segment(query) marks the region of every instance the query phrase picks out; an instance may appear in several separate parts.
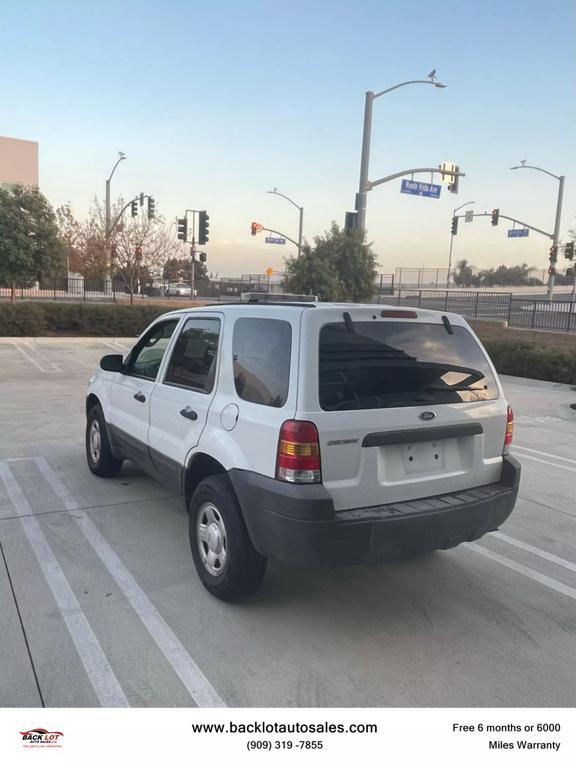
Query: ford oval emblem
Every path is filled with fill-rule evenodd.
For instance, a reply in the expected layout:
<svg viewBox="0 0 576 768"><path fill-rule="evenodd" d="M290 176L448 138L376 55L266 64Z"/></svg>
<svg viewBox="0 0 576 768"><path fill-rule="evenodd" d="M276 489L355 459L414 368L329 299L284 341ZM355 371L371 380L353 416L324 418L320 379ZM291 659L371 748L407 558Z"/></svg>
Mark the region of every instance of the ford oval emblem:
<svg viewBox="0 0 576 768"><path fill-rule="evenodd" d="M429 411L425 411L420 414L419 418L422 420L426 421L434 419L436 416L435 412Z"/></svg>

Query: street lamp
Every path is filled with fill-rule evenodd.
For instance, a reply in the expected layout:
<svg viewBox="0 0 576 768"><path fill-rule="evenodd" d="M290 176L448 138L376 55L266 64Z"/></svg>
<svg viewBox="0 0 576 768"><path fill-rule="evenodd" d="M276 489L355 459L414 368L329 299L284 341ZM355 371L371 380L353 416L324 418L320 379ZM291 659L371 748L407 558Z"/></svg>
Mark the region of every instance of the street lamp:
<svg viewBox="0 0 576 768"><path fill-rule="evenodd" d="M373 103L375 99L401 87L413 84L424 84L431 85L438 88L446 88L444 84L436 80L436 69L431 71L426 80L413 80L403 82L376 93L367 90L365 97L365 105L362 148L360 172L359 189L356 201L355 210L357 211L356 224L357 229L365 230L366 206L366 200L368 189L368 182L370 147L371 138L372 116L372 111Z"/></svg>
<svg viewBox="0 0 576 768"><path fill-rule="evenodd" d="M298 247L298 258L301 254L303 233L303 214L304 208L298 205L290 198L282 193L278 192L276 187L272 190L267 191L267 194L273 194L282 197L296 207L299 211L299 224Z"/></svg>
<svg viewBox="0 0 576 768"><path fill-rule="evenodd" d="M120 162L126 159L125 153L119 152L119 156L109 176L106 180L105 207L105 252L108 263L110 263L111 278L113 281L113 273L111 261L111 225L110 227L111 214L110 183L116 169Z"/></svg>
<svg viewBox="0 0 576 768"><path fill-rule="evenodd" d="M447 275L447 281L446 286L449 287L451 269L452 261L452 254L454 234L452 231L451 236L449 254L448 270ZM469 201L459 206L453 210L452 219L453 219L457 212L466 206L475 204L475 201Z"/></svg>
<svg viewBox="0 0 576 768"><path fill-rule="evenodd" d="M523 169L524 168L536 170L546 174L554 178L559 182L553 238L554 253L557 254L559 242L563 195L565 176L558 176L542 168L530 165L526 165L526 160L522 160L520 165L511 167L511 170ZM548 300L552 300L554 287L555 277L554 272L550 271L548 279L548 291L547 296ZM555 266L556 260L551 261L551 267Z"/></svg>

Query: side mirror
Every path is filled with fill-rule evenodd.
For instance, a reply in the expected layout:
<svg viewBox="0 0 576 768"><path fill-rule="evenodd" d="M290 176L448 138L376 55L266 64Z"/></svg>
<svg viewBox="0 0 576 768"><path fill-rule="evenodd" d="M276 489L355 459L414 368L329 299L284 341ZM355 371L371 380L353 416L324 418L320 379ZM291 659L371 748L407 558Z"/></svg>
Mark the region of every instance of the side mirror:
<svg viewBox="0 0 576 768"><path fill-rule="evenodd" d="M119 354L110 354L102 357L100 361L100 368L105 371L123 373L125 369L124 370L123 356Z"/></svg>

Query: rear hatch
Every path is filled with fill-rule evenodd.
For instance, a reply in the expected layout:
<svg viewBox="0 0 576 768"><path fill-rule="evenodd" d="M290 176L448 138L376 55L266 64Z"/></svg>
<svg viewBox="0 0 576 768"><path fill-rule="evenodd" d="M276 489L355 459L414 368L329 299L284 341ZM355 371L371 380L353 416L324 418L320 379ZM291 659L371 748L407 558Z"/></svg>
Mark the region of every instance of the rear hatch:
<svg viewBox="0 0 576 768"><path fill-rule="evenodd" d="M330 306L302 314L301 374L296 418L313 422L319 431L323 483L333 498L336 511L436 496L496 482L500 479L507 407L491 363L471 330L460 316L427 311L361 306Z"/></svg>

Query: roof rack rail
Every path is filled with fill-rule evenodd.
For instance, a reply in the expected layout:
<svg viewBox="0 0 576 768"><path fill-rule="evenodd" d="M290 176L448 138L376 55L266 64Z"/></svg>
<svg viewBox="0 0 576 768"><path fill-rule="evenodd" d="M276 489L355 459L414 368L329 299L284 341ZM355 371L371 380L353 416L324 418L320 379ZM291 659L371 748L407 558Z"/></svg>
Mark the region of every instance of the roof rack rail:
<svg viewBox="0 0 576 768"><path fill-rule="evenodd" d="M241 295L241 303L257 303L261 304L272 303L276 304L287 303L310 303L318 301L317 296L313 295L278 293L256 292L243 292Z"/></svg>

